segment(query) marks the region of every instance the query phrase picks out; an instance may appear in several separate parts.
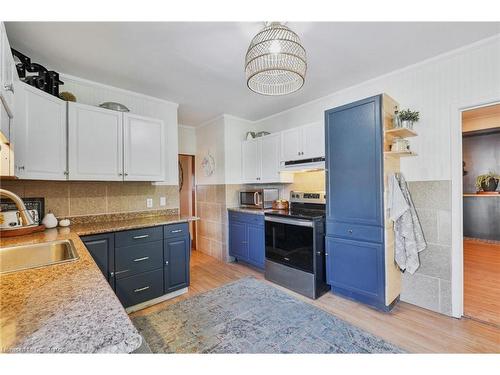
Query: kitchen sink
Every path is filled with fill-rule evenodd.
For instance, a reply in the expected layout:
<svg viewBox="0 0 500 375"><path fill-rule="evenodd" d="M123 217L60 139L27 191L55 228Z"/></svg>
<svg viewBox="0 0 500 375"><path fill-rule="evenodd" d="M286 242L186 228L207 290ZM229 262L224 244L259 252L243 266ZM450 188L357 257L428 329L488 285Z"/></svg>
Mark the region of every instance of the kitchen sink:
<svg viewBox="0 0 500 375"><path fill-rule="evenodd" d="M23 245L0 248L0 274L42 267L74 261L78 259L78 254L72 240L60 240L50 242L35 244Z"/></svg>

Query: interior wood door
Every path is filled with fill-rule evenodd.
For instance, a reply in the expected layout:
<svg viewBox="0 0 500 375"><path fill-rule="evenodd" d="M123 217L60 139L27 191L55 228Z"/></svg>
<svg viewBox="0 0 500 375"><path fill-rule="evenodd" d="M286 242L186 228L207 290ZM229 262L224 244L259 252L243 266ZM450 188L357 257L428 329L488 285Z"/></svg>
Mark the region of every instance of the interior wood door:
<svg viewBox="0 0 500 375"><path fill-rule="evenodd" d="M325 156L325 139L324 124L320 122L321 123L315 123L303 126L302 128L303 146L303 152L302 159L316 158Z"/></svg>
<svg viewBox="0 0 500 375"><path fill-rule="evenodd" d="M281 134L282 139L281 144L281 161L287 161L298 160L303 159L302 154L302 149L301 128L295 128L283 131Z"/></svg>
<svg viewBox="0 0 500 375"><path fill-rule="evenodd" d="M163 121L126 113L124 116L124 128L123 132L124 146L124 180L129 181L163 181L165 178L165 160L166 156L165 149L165 127Z"/></svg>
<svg viewBox="0 0 500 375"><path fill-rule="evenodd" d="M76 103L68 103L68 146L69 180L88 180L119 181L123 180L123 113Z"/></svg>
<svg viewBox="0 0 500 375"><path fill-rule="evenodd" d="M261 138L261 182L267 182L265 183L276 182L280 182L280 175L279 171L280 163L280 142L281 140L279 132L274 134L268 135Z"/></svg>
<svg viewBox="0 0 500 375"><path fill-rule="evenodd" d="M14 128L15 139L13 143L16 157L16 175L21 178L28 179L67 180L67 155L66 150L67 146L66 107L66 102L59 99L36 88L20 82L18 86L21 91L17 95L22 104L16 114Z"/></svg>
<svg viewBox="0 0 500 375"><path fill-rule="evenodd" d="M243 141L242 148L242 169L243 181L247 183L256 183L260 181L261 177L261 139L254 139L256 140Z"/></svg>

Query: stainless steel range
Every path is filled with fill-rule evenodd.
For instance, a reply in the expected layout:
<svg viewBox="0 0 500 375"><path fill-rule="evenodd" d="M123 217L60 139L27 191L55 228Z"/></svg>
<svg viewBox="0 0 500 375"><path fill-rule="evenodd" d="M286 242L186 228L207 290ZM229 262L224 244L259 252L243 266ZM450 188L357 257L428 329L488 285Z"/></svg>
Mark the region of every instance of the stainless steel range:
<svg viewBox="0 0 500 375"><path fill-rule="evenodd" d="M316 299L330 289L326 282L324 242L326 205L325 192L290 192L290 211L269 211L265 213L265 243L266 247L265 278L271 281L311 298Z"/></svg>

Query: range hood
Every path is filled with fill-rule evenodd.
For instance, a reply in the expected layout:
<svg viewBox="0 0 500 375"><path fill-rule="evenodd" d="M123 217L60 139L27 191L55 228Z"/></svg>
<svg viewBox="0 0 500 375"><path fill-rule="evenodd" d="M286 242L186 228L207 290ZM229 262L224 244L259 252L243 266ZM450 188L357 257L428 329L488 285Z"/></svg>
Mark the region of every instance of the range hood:
<svg viewBox="0 0 500 375"><path fill-rule="evenodd" d="M280 164L280 171L285 172L302 172L318 170L325 170L325 157L318 157L316 158L312 158L299 160L283 161Z"/></svg>

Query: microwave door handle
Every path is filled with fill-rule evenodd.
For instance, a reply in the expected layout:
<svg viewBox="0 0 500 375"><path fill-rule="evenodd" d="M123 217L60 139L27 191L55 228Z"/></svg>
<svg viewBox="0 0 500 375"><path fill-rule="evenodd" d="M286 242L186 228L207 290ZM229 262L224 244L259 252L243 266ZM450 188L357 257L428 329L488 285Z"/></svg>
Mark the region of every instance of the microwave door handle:
<svg viewBox="0 0 500 375"><path fill-rule="evenodd" d="M259 196L258 192L254 192L254 205L257 206L259 205Z"/></svg>

